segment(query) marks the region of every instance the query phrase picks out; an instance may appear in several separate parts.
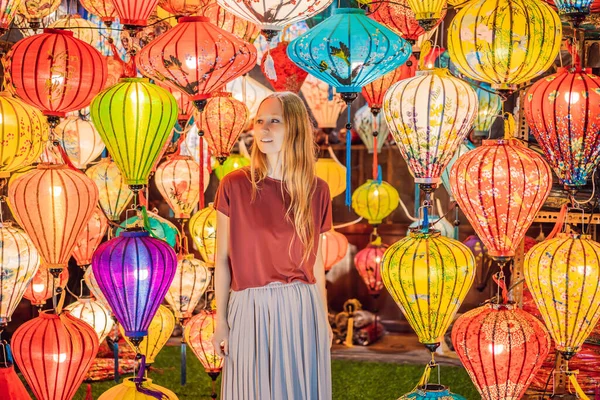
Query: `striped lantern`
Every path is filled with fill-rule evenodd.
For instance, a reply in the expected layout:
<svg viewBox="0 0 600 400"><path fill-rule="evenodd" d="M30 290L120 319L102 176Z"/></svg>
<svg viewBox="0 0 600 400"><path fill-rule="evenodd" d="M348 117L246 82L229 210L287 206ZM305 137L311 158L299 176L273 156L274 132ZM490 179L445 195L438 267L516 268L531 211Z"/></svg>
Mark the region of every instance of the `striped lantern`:
<svg viewBox="0 0 600 400"><path fill-rule="evenodd" d="M29 386L38 400L51 400L70 399L74 397L77 390L83 381L98 351L99 345L98 338L94 330L86 323L66 313L58 315L42 312L39 316L22 324L14 333L12 337L12 350L15 361Z"/></svg>
<svg viewBox="0 0 600 400"><path fill-rule="evenodd" d="M173 310L176 318L181 321L191 318L193 312L202 297L208 288L211 280L211 274L208 265L202 261L195 258L190 254L178 257L177 268L174 279L165 298L167 302Z"/></svg>
<svg viewBox="0 0 600 400"><path fill-rule="evenodd" d="M379 182L369 179L366 183L357 188L352 195L352 207L355 213L364 218L372 225L378 225L398 207L400 197L396 189L391 185L384 181Z"/></svg>
<svg viewBox="0 0 600 400"><path fill-rule="evenodd" d="M361 92L373 114L374 115L378 115L381 110L385 93L392 85L402 80L414 77L417 69L417 60L415 56L411 55L408 61L404 64L363 87ZM382 4L389 4L387 3L379 3Z"/></svg>
<svg viewBox="0 0 600 400"><path fill-rule="evenodd" d="M331 198L333 198L344 192L346 187L346 168L338 161L331 158L318 158L316 164L316 175L328 184L330 191Z"/></svg>
<svg viewBox="0 0 600 400"><path fill-rule="evenodd" d="M41 264L39 268L27 286L23 295L24 298L30 301L32 305L40 307L44 306L47 300L51 298L56 293L65 288L69 279L69 273L67 268L63 269L56 280L45 265Z"/></svg>
<svg viewBox="0 0 600 400"><path fill-rule="evenodd" d="M61 4L62 0L21 0L18 13L28 20L30 29L35 30L39 29L40 25L42 19L56 12Z"/></svg>
<svg viewBox="0 0 600 400"><path fill-rule="evenodd" d="M440 345L439 338L444 335L474 281L476 269L474 257L469 248L460 242L440 235L440 231L430 230L426 232L412 231L410 235L390 246L384 254L381 264L381 272L384 284L422 343L432 352Z"/></svg>
<svg viewBox="0 0 600 400"><path fill-rule="evenodd" d="M442 17L442 13L447 4L446 0L407 0L407 3L415 15L415 18L418 23L425 31L429 31L439 24L439 22Z"/></svg>
<svg viewBox="0 0 600 400"><path fill-rule="evenodd" d="M416 18L415 13L409 5L408 0L396 0L390 1L374 2L371 6L371 12L370 17L386 26L413 44L425 33L425 29L423 29ZM445 6L441 11L440 17L431 29L440 24L446 14Z"/></svg>
<svg viewBox="0 0 600 400"><path fill-rule="evenodd" d="M318 128L323 129L335 129L340 115L347 107L346 103L337 95L333 96L329 96L329 85L326 83L311 75L308 75L301 89L301 92L307 103L317 123Z"/></svg>
<svg viewBox="0 0 600 400"><path fill-rule="evenodd" d="M147 24L150 16L156 8L159 0L109 0L113 3L121 24L125 25L126 27L145 27Z"/></svg>
<svg viewBox="0 0 600 400"><path fill-rule="evenodd" d="M104 22L109 28L117 17L117 12L114 5L112 1L100 0L79 0L80 3L86 11L100 18L102 22Z"/></svg>
<svg viewBox="0 0 600 400"><path fill-rule="evenodd" d="M216 246L216 226L217 214L212 202L207 207L199 211L193 215L189 222L189 229L193 240L203 260L211 266L214 266L215 262Z"/></svg>
<svg viewBox="0 0 600 400"><path fill-rule="evenodd" d="M488 137L492 126L497 117L502 113L502 98L494 92L490 85L486 83L481 83L475 90L477 94L478 102L478 110L474 125L474 132L475 136Z"/></svg>
<svg viewBox="0 0 600 400"><path fill-rule="evenodd" d="M126 335L122 325L119 325L119 329L128 344L133 350L138 352L146 357L146 364L153 364L156 357L165 345L172 334L175 327L176 320L172 312L167 307L160 305L150 323L147 336L143 338L137 347Z"/></svg>
<svg viewBox="0 0 600 400"><path fill-rule="evenodd" d="M95 298L97 302L101 303L107 310L110 310L110 306L106 298L100 289L93 273L93 268L87 268L84 273L84 279L85 283Z"/></svg>
<svg viewBox="0 0 600 400"><path fill-rule="evenodd" d="M70 14L54 21L48 28L67 30L73 32L73 37L82 41L94 47L100 39L100 36L98 30L98 26L94 23L88 20L84 19L78 14Z"/></svg>
<svg viewBox="0 0 600 400"><path fill-rule="evenodd" d="M116 164L109 158L104 158L100 161L86 170L86 174L95 184L98 189L99 195L99 204L105 215L112 221L119 221L121 214L129 203L133 196L133 192L129 189L124 178Z"/></svg>
<svg viewBox="0 0 600 400"><path fill-rule="evenodd" d="M246 42L253 43L258 36L260 31L255 24L245 19L239 17L221 7L216 2L210 4L204 9L203 14L206 17L210 19L213 24L222 29L233 34L239 38Z"/></svg>
<svg viewBox="0 0 600 400"><path fill-rule="evenodd" d="M202 310L201 312L190 319L186 324L184 330L185 341L190 347L205 369L213 379L216 379L222 368L223 360L216 352L212 344L212 339L214 335L216 322L216 310Z"/></svg>
<svg viewBox="0 0 600 400"><path fill-rule="evenodd" d="M80 297L74 302L64 308L64 311L68 313L74 317L83 321L90 325L94 330L98 336L98 339L101 344L112 330L114 323L109 309L102 305L103 304L92 297Z"/></svg>
<svg viewBox="0 0 600 400"><path fill-rule="evenodd" d="M98 246L102 241L108 229L108 221L103 211L96 206L90 218L79 235L75 246L73 250L73 254L78 266L82 267L85 270L91 263L93 254Z"/></svg>
<svg viewBox="0 0 600 400"><path fill-rule="evenodd" d="M66 165L39 164L36 169L31 170L16 178L9 186L8 194L9 204L13 214L19 224L28 234L48 268L60 270L66 268L78 238L94 212L98 199L98 191L92 180L82 173L71 169Z"/></svg>
<svg viewBox="0 0 600 400"><path fill-rule="evenodd" d="M173 211L176 219L189 219L192 212L198 202L200 185L199 180L200 169L198 164L194 161L192 157L186 156L176 155L169 158L157 167L154 179L156 185L162 197Z"/></svg>
<svg viewBox="0 0 600 400"><path fill-rule="evenodd" d="M203 14L203 10L210 4L212 3L212 0L158 0L158 6L169 13L173 14L177 17L188 16L199 14Z"/></svg>
<svg viewBox="0 0 600 400"><path fill-rule="evenodd" d="M348 248L348 241L345 235L336 231L333 229L321 234L320 241L321 239L321 249L325 272L328 272L336 264L345 258Z"/></svg>
<svg viewBox="0 0 600 400"><path fill-rule="evenodd" d="M10 26L23 0L0 0L0 32L4 33Z"/></svg>
<svg viewBox="0 0 600 400"><path fill-rule="evenodd" d="M69 116L61 121L55 129L55 137L60 143L75 167L81 169L85 169L87 165L94 161L101 155L105 148L104 144L98 132L91 121L81 116Z"/></svg>
<svg viewBox="0 0 600 400"><path fill-rule="evenodd" d="M388 245L382 243L381 237L378 237L363 249L356 253L354 260L355 265L358 272L368 289L370 296L378 297L383 287L383 283L381 275L381 263L385 252L388 247Z"/></svg>

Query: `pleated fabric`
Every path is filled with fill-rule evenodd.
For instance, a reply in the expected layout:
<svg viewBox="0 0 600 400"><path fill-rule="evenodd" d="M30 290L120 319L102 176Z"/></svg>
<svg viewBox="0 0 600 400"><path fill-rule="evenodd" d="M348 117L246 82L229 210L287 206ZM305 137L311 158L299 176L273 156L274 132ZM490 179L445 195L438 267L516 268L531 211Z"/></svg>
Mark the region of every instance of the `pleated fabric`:
<svg viewBox="0 0 600 400"><path fill-rule="evenodd" d="M326 317L318 286L301 282L286 283L274 282L265 286L231 292L228 310L228 322L230 327L229 342L229 354L224 360L221 400L331 400L331 372L330 349Z"/></svg>

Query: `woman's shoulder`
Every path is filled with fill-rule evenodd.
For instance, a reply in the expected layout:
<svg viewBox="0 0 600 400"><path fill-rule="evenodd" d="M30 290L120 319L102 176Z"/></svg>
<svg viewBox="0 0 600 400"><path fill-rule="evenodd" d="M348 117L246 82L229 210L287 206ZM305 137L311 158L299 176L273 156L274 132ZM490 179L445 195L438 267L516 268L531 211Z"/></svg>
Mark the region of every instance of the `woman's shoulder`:
<svg viewBox="0 0 600 400"><path fill-rule="evenodd" d="M250 172L249 167L243 167L229 173L223 177L221 181L221 185L238 184L245 182L250 182Z"/></svg>
<svg viewBox="0 0 600 400"><path fill-rule="evenodd" d="M315 193L318 194L323 194L329 196L329 191L330 191L328 183L326 181L319 177L315 177L316 182Z"/></svg>

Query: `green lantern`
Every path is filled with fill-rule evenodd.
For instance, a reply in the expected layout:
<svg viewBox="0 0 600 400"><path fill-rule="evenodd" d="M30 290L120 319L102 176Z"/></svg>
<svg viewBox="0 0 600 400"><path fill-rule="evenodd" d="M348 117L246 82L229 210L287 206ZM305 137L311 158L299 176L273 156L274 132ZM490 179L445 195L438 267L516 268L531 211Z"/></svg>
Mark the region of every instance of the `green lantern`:
<svg viewBox="0 0 600 400"><path fill-rule="evenodd" d="M175 247L177 240L178 231L175 225L153 212L147 211L150 230L153 236L166 242L172 247ZM123 226L129 227L142 224L142 215L137 215L126 219L122 225ZM118 237L123 230L122 228L118 228L114 235Z"/></svg>
<svg viewBox="0 0 600 400"><path fill-rule="evenodd" d="M236 170L246 166L250 166L250 160L242 155L233 153L229 155L222 165L218 164L214 167L214 171L216 176L220 180L226 175Z"/></svg>
<svg viewBox="0 0 600 400"><path fill-rule="evenodd" d="M94 99L90 107L91 116L92 120L108 150L132 190L138 190L148 183L150 173L176 122L178 114L178 108L175 98L166 90L149 82L146 78L123 78L115 85L98 94Z"/></svg>

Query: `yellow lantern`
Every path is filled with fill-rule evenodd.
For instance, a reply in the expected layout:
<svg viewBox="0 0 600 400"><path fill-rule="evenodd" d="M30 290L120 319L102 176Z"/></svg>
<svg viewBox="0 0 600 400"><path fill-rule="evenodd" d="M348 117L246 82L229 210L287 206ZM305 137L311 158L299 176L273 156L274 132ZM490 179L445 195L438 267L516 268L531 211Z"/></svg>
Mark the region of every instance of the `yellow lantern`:
<svg viewBox="0 0 600 400"><path fill-rule="evenodd" d="M442 16L442 11L446 6L446 0L407 0L408 5L414 13L416 19L421 27L427 31L428 31L435 27L438 21Z"/></svg>
<svg viewBox="0 0 600 400"><path fill-rule="evenodd" d="M165 299L174 311L175 317L181 321L190 318L194 310L200 299L207 289L210 283L211 275L209 268L204 262L195 258L190 254L179 257L175 276L167 293Z"/></svg>
<svg viewBox="0 0 600 400"><path fill-rule="evenodd" d="M22 14L29 22L29 27L34 30L39 29L42 18L46 17L55 12L59 7L62 0L25 0L20 4L19 13Z"/></svg>
<svg viewBox="0 0 600 400"><path fill-rule="evenodd" d="M217 215L212 203L209 203L208 207L204 208L193 215L189 222L189 227L190 233L204 261L210 265L213 266L215 262L216 246L216 223Z"/></svg>
<svg viewBox="0 0 600 400"><path fill-rule="evenodd" d="M327 182L330 192L332 198L337 196L345 191L346 187L346 167L344 166L338 161L331 158L319 158L316 163L316 175L320 178Z"/></svg>
<svg viewBox="0 0 600 400"><path fill-rule="evenodd" d="M61 121L61 122L55 129L55 138L59 141L75 167L81 169L85 169L87 165L98 158L105 148L104 144L92 122L80 116L69 116Z"/></svg>
<svg viewBox="0 0 600 400"><path fill-rule="evenodd" d="M172 312L167 307L160 305L148 329L148 335L143 338L139 345L139 353L146 357L146 363L150 364L154 363L156 357L171 336L175 326L175 318ZM125 334L122 326L119 324L119 328L121 335L134 351L137 351L137 349Z"/></svg>
<svg viewBox="0 0 600 400"><path fill-rule="evenodd" d="M558 14L544 2L533 0L476 0L468 3L454 17L448 33L448 50L451 60L461 72L472 79L489 83L496 89L507 90L514 90L518 84L531 80L548 69L557 57L562 42L562 27Z"/></svg>
<svg viewBox="0 0 600 400"><path fill-rule="evenodd" d="M106 298L100 289L96 280L93 273L93 268L87 268L84 273L84 280L88 288L95 298L96 302L102 304L106 310L109 310L109 312L112 312Z"/></svg>
<svg viewBox="0 0 600 400"><path fill-rule="evenodd" d="M49 25L49 28L62 29L73 32L74 37L87 43L95 47L100 38L97 25L83 18L78 14L74 14L72 15L68 15L61 18Z"/></svg>
<svg viewBox="0 0 600 400"><path fill-rule="evenodd" d="M104 340L111 331L114 324L110 311L98 301L91 297L80 297L74 302L64 308L64 310L73 316L89 324L94 330L98 336L100 344Z"/></svg>
<svg viewBox="0 0 600 400"><path fill-rule="evenodd" d="M187 156L176 155L167 159L157 167L154 179L157 187L160 193L173 211L176 219L189 219L191 213L198 202L200 185L199 180L200 169L198 164L191 157ZM205 184L207 183L205 178Z"/></svg>
<svg viewBox="0 0 600 400"><path fill-rule="evenodd" d="M532 247L525 257L524 273L528 287L545 323L555 342L557 350L568 360L579 351L584 341L589 335L600 319L600 289L598 283L600 279L600 244L592 240L589 235L569 234L560 234L555 238L544 241Z"/></svg>
<svg viewBox="0 0 600 400"><path fill-rule="evenodd" d="M155 396L140 392L136 385L136 378L129 377L124 379L122 383L110 388L97 398L99 400L156 400ZM161 386L154 384L151 379L146 377L141 384L142 388L163 394L161 400L178 400L178 397L170 390Z"/></svg>
<svg viewBox="0 0 600 400"><path fill-rule="evenodd" d="M383 283L424 345L432 352L439 346L439 338L444 335L470 288L475 277L475 259L469 248L460 242L440 235L440 231L430 230L426 232L413 231L405 238L391 245L384 254L381 264L381 271Z"/></svg>
<svg viewBox="0 0 600 400"><path fill-rule="evenodd" d="M107 217L112 221L119 221L121 214L130 201L133 196L133 192L128 187L117 165L109 158L104 158L98 163L86 170L86 175L94 181L98 189L99 195L99 204Z"/></svg>
<svg viewBox="0 0 600 400"><path fill-rule="evenodd" d="M369 179L366 183L357 188L352 195L352 207L356 214L368 220L369 224L378 225L398 207L400 197L396 189L391 185L384 181L379 182Z"/></svg>
<svg viewBox="0 0 600 400"><path fill-rule="evenodd" d="M336 128L338 119L340 115L347 107L346 103L341 99L339 95L333 96L333 99L329 100L329 85L315 77L309 74L301 87L301 91L317 123L318 128L331 130Z"/></svg>

